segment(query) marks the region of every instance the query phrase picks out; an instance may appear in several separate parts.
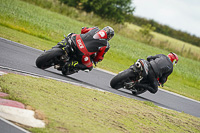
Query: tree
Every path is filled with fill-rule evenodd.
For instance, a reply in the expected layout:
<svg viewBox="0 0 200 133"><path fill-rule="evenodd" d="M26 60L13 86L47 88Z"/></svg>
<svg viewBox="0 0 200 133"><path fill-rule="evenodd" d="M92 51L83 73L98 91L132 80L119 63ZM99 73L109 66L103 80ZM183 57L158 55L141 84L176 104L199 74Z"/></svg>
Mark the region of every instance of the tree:
<svg viewBox="0 0 200 133"><path fill-rule="evenodd" d="M104 1L98 0L59 0L62 2L69 5L70 6L76 7L76 8L84 10L87 12L93 12L98 15L102 17L103 18L109 19L117 23L123 23L125 19L125 15L130 14L132 14L134 10L134 7L131 7L131 0L102 0Z"/></svg>

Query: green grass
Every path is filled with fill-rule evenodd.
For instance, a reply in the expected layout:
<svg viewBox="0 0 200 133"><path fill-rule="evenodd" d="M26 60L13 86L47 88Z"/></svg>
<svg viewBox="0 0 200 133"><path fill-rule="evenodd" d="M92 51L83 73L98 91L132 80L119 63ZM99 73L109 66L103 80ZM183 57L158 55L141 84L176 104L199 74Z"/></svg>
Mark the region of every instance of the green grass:
<svg viewBox="0 0 200 133"><path fill-rule="evenodd" d="M184 113L180 113L175 111L163 109L150 102L144 102L124 97L114 94L91 89L88 89L53 80L26 76L13 74L8 74L6 75L0 76L0 90L9 94L9 99L16 100L22 102L27 106L31 106L34 111L35 109L43 114L47 124L45 128L30 128L26 127L24 128L34 133L56 133L61 132L86 133L90 132L101 133L142 132L175 132L179 133L186 132L200 132L200 119L196 117Z"/></svg>
<svg viewBox="0 0 200 133"><path fill-rule="evenodd" d="M63 38L63 34L66 34L70 32L80 32L80 27L82 27L86 25L86 24L79 22L59 14L45 10L30 4L21 1L15 0L14 1L10 0L1 0L0 11L1 12L0 17L0 24L7 27L33 35L43 39L50 40L56 42L62 39Z"/></svg>
<svg viewBox="0 0 200 133"><path fill-rule="evenodd" d="M78 21L57 13L32 5L22 1L16 0L0 0L0 36L35 48L43 50L45 49L49 49L57 43L63 39L63 34L67 34L71 32L80 33L81 27L86 26L93 26L82 22ZM160 54L160 53L168 55L169 51L157 48L125 37L117 33L111 41L110 40L111 48L105 56L104 60L98 64L98 67L117 73L122 70L127 69L131 65L139 58L147 59L145 58L150 55ZM186 58L179 55L180 60L178 64L175 68L171 76L170 75L168 81L165 85L164 89L166 89L180 94L200 101L200 62L198 61Z"/></svg>
<svg viewBox="0 0 200 133"><path fill-rule="evenodd" d="M117 24L113 23L108 20L103 19L96 15L92 13L86 13L85 11L79 10L75 8L67 6L67 5L62 4L61 5L59 0L22 0L31 3L54 12L62 14L67 16L73 19L92 25L103 27L106 25L108 25L112 26L115 30L115 32L119 33L120 35L125 36L131 39L136 40L143 42L147 42L147 40L140 34L139 29L141 29L141 28L135 25L126 23L125 25ZM149 44L160 48L170 50L168 51L173 51L185 57L193 59L200 61L200 55L199 50L200 52L200 47L195 46L173 38L165 36L164 35L152 32L152 34L155 36Z"/></svg>
<svg viewBox="0 0 200 133"><path fill-rule="evenodd" d="M167 49L173 51L174 51L185 57L188 57L192 59L200 60L200 47L198 47L182 41L169 37L155 32L150 33L155 37L152 40L151 45L165 49ZM138 37L135 37L136 39L140 37L136 35L138 34L141 27L131 24L126 23L129 32L133 34Z"/></svg>
<svg viewBox="0 0 200 133"><path fill-rule="evenodd" d="M26 44L28 46L38 49L44 50L49 49L56 44L55 43L55 42L50 41L45 39L38 38L38 37L27 34L23 32L17 31L4 26L0 25L0 36L4 38L8 38L7 39L15 41L22 44Z"/></svg>
<svg viewBox="0 0 200 133"><path fill-rule="evenodd" d="M115 30L115 32L119 33L120 35L125 36L131 39L146 43L147 41L139 31L141 28L138 26L132 24L126 23L125 24L125 25L120 24L116 24L108 20L106 20L92 13L86 13L85 11L79 10L75 8L67 6L67 5L62 4L61 5L59 0L22 0L28 2L52 11L55 12L65 15L73 19L92 25L103 27L106 25L108 25L112 26ZM200 51L200 47L195 46L173 38L165 36L164 35L152 32L152 33L154 37L150 43L148 42L150 45L176 52L177 53L185 57L193 59L200 61L200 53L197 51Z"/></svg>

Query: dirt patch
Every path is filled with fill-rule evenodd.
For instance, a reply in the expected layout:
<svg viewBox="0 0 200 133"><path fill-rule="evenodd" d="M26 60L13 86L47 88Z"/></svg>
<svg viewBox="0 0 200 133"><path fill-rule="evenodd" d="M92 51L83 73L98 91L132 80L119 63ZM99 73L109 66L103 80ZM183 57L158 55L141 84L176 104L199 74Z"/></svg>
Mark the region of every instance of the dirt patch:
<svg viewBox="0 0 200 133"><path fill-rule="evenodd" d="M45 124L48 124L48 121L45 116L44 113L39 110L37 110L32 107L28 105L25 107L25 108L29 110L31 110L35 112L34 118L35 117L37 119L41 120L45 122Z"/></svg>
<svg viewBox="0 0 200 133"><path fill-rule="evenodd" d="M69 133L69 130L63 127L57 127L57 128L60 132Z"/></svg>

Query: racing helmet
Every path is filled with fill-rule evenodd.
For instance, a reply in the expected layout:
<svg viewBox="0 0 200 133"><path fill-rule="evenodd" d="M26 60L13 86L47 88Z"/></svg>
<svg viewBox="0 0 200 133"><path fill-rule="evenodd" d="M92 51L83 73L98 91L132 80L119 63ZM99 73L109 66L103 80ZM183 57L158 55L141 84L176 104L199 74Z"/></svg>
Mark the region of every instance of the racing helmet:
<svg viewBox="0 0 200 133"><path fill-rule="evenodd" d="M114 31L113 28L112 28L109 26L105 27L101 30L104 30L107 34L107 39L109 42L110 38L111 40L114 35Z"/></svg>
<svg viewBox="0 0 200 133"><path fill-rule="evenodd" d="M177 64L179 59L178 60L178 56L174 53L172 52L171 51L168 55L169 58L173 64L174 65L176 65Z"/></svg>

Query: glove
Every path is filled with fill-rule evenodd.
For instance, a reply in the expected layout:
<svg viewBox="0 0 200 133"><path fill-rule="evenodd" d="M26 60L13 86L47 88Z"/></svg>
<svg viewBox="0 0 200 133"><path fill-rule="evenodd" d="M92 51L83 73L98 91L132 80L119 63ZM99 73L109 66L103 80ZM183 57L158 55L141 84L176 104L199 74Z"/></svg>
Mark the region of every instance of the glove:
<svg viewBox="0 0 200 133"><path fill-rule="evenodd" d="M66 46L67 42L66 39L61 40L63 41L57 43L58 46L62 47Z"/></svg>
<svg viewBox="0 0 200 133"><path fill-rule="evenodd" d="M68 62L63 66L67 69L74 68L78 65L78 61L73 61L72 62Z"/></svg>
<svg viewBox="0 0 200 133"><path fill-rule="evenodd" d="M77 68L78 62L79 61L72 61L71 66L72 67Z"/></svg>

